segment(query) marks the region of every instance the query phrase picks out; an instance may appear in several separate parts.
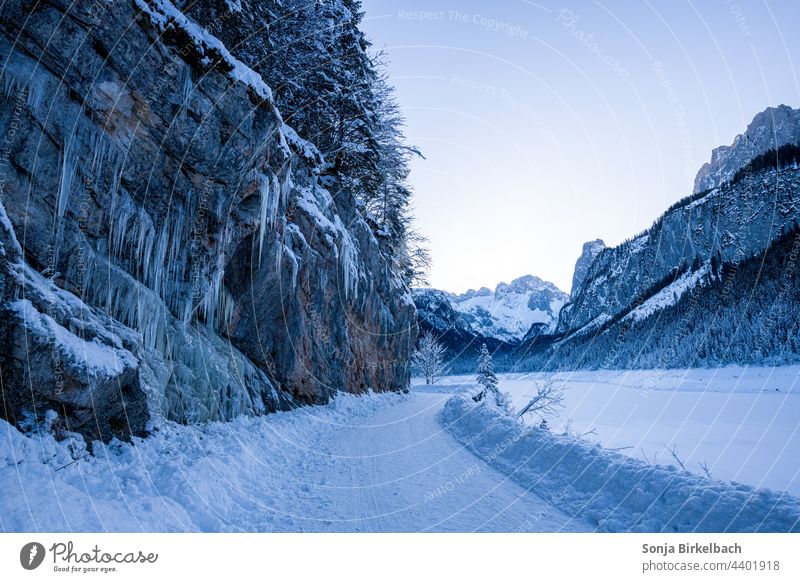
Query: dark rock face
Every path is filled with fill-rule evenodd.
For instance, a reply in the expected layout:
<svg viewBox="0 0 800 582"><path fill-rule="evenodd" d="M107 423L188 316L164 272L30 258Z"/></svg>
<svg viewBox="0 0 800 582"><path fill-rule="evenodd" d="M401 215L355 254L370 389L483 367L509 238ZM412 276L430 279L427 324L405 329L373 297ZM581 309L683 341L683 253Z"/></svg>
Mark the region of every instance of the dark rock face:
<svg viewBox="0 0 800 582"><path fill-rule="evenodd" d="M718 187L731 180L737 172L755 157L772 149L777 149L784 145L800 143L800 110L784 105L770 107L756 115L744 133L736 136L731 146L721 146L713 150L711 160L702 166L695 179L694 192L698 193Z"/></svg>
<svg viewBox="0 0 800 582"><path fill-rule="evenodd" d="M298 403L323 403L336 391L403 390L409 382L408 358L415 339L415 309L409 292L393 274L388 259L346 194L332 194L320 185L321 155L285 125L261 79L166 2L69 3L58 0L46 3L8 1L0 14L0 54L4 55L0 120L3 224L0 281L2 315L0 355L6 419L54 408L72 429L103 440L143 433L151 414L180 422L199 422L284 409Z"/></svg>
<svg viewBox="0 0 800 582"><path fill-rule="evenodd" d="M592 264L596 258L606 247L604 241L600 239L583 243L582 252L575 265L571 290L572 297L580 287L587 275Z"/></svg>

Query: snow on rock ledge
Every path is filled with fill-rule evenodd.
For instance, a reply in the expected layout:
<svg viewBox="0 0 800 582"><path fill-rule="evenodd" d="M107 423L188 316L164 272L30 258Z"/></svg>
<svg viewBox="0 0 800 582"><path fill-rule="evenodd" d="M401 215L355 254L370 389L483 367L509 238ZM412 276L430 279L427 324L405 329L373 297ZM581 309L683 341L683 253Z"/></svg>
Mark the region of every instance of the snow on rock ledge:
<svg viewBox="0 0 800 582"><path fill-rule="evenodd" d="M600 531L623 532L800 532L800 501L788 494L736 484L710 480L681 471L671 466L651 465L573 438L526 426L490 407L475 404L461 396L455 396L446 403L439 419L447 431L474 453L524 487L541 496L563 511L585 519Z"/></svg>

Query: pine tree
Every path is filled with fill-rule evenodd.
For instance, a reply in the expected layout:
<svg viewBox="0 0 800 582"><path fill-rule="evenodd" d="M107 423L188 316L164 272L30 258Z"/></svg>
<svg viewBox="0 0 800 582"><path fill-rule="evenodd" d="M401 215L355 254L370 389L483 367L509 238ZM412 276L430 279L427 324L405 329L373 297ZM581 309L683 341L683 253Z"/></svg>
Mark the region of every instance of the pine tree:
<svg viewBox="0 0 800 582"><path fill-rule="evenodd" d="M494 372L494 362L492 362L492 355L484 343L481 347L481 352L478 358L478 368L476 371L478 385L483 386L482 390L472 398L476 402L489 402L507 411L510 409L510 402L508 398L505 394L501 394L497 387L498 383L497 377Z"/></svg>
<svg viewBox="0 0 800 582"><path fill-rule="evenodd" d="M426 331L420 338L412 357L412 365L425 379L427 385L433 384L440 378L449 372L445 363L445 347L439 343L432 332Z"/></svg>
<svg viewBox="0 0 800 582"><path fill-rule="evenodd" d="M487 348L486 344L483 343L479 357L477 371L477 381L479 385L483 386L482 394L488 391L497 392L498 381L494 371L492 357Z"/></svg>

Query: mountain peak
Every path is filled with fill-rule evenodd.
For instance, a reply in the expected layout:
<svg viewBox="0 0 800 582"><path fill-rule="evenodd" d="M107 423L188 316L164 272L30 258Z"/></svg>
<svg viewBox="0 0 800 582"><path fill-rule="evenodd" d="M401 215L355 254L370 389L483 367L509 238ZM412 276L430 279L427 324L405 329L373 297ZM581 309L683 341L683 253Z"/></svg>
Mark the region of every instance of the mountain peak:
<svg viewBox="0 0 800 582"><path fill-rule="evenodd" d="M800 110L783 104L776 107L769 107L755 116L744 133L736 136L731 145L718 147L713 150L711 160L702 166L695 179L694 189L695 193L716 188L733 178L736 172L757 156L771 149L776 149L784 145L800 143Z"/></svg>
<svg viewBox="0 0 800 582"><path fill-rule="evenodd" d="M573 296L587 275L590 268L595 259L606 247L604 241L598 238L592 241L585 242L582 248L582 252L575 265L571 290L571 296Z"/></svg>
<svg viewBox="0 0 800 582"><path fill-rule="evenodd" d="M497 285L494 291L484 287L458 295L432 290L420 290L415 293L415 301L421 313L431 311L426 306L430 298L447 296L452 304L452 308L460 314L462 319L473 329L476 334L506 342L515 342L523 338L534 324L550 329L554 329L561 308L569 297L552 283L532 275L526 275L515 279L508 283L503 282Z"/></svg>

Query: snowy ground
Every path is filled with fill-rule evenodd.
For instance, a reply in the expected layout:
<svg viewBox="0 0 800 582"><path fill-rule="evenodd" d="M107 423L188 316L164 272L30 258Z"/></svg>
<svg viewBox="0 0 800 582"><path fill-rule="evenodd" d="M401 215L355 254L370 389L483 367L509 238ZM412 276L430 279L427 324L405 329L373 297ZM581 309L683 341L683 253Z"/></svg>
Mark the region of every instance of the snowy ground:
<svg viewBox="0 0 800 582"><path fill-rule="evenodd" d="M713 478L800 495L800 365L775 368L733 367L706 370L614 371L571 372L555 374L554 379L566 387L566 409L550 424L553 432L562 432L568 419L572 419L572 433L582 433L596 428L598 433L587 438L636 458L654 460L660 464L677 464L666 448L676 445L679 456L691 472L702 474L699 463L707 462ZM501 389L510 392L518 409L522 406L545 376L536 374L501 375ZM474 381L471 376L443 378L439 389L451 390Z"/></svg>
<svg viewBox="0 0 800 582"><path fill-rule="evenodd" d="M800 392L795 382L800 368L651 372L582 372L556 376L568 388L567 411L545 431L531 431L510 419L470 413L472 402L450 397L475 385L471 377L447 377L434 387L414 386L410 395L340 396L332 405L194 427L163 423L150 438L131 444L97 445L94 458L72 450L69 442L56 443L50 434L27 436L0 420L0 531L549 531L724 528L731 518L734 529L796 528L800 504L796 498L700 478L697 460L708 460L714 478L798 493ZM524 402L541 375L501 376L501 388L513 393L518 406ZM674 444L695 477L672 468L663 444ZM597 435L581 440L559 436L566 418L573 418L572 433L597 428ZM642 457L641 447L650 458L658 451L658 467L625 456ZM592 440L609 448L633 446L615 453L593 446Z"/></svg>
<svg viewBox="0 0 800 582"><path fill-rule="evenodd" d="M8 531L515 531L519 530L578 531L589 529L585 522L572 519L478 459L441 429L436 417L450 394L417 392L406 396L341 397L330 407L317 407L195 428L167 424L161 431L134 446L97 447L96 456L67 465L73 460L66 444L56 444L50 436L28 438L0 420L0 530Z"/></svg>
<svg viewBox="0 0 800 582"><path fill-rule="evenodd" d="M635 459L567 435L560 435L536 426L525 425L486 401L476 404L469 396L459 395L447 400L440 418L445 429L481 458L529 490L534 491L560 510L582 518L600 532L800 532L800 499L787 494L709 479L686 472L675 466L656 465Z"/></svg>

